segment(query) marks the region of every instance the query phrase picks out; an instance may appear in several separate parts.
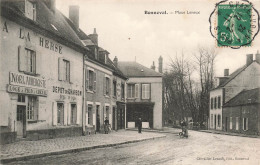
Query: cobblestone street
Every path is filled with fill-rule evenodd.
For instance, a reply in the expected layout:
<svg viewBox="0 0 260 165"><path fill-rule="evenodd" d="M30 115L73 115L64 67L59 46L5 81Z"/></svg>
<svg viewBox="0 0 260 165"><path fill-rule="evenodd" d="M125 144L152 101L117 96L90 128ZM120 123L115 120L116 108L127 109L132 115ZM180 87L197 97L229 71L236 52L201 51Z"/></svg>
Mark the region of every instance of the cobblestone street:
<svg viewBox="0 0 260 165"><path fill-rule="evenodd" d="M230 164L243 165L245 164L256 165L260 164L260 138L253 138L232 136L206 133L203 132L189 131L190 135L189 139L181 139L174 133L164 133L167 137L147 141L104 148L95 149L81 152L50 156L41 158L32 159L25 161L13 162L9 164L181 164L185 165L190 164L194 165L205 164ZM130 131L126 131L131 136L139 135L136 132ZM143 133L142 136L145 135L149 135L149 133ZM120 139L120 134L117 139Z"/></svg>

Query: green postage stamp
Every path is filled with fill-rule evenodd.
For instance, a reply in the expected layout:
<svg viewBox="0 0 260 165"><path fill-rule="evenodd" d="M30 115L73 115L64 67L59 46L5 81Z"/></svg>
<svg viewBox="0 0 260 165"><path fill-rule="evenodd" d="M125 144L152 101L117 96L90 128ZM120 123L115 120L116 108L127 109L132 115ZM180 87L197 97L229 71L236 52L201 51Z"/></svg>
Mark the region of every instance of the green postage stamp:
<svg viewBox="0 0 260 165"><path fill-rule="evenodd" d="M247 1L237 1L239 2L233 1L223 1L215 5L216 6L210 17L210 30L213 37L216 38L216 45L219 47L224 47L239 48L242 46L251 46L253 40L257 34L259 30L259 15L256 9L254 9L253 4Z"/></svg>

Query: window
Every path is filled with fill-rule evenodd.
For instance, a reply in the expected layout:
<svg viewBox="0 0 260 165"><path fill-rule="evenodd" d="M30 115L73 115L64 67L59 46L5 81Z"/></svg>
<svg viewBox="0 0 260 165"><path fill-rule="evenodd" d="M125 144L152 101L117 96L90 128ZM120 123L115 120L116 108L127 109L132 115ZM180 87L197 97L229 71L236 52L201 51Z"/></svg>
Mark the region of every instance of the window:
<svg viewBox="0 0 260 165"><path fill-rule="evenodd" d="M76 124L77 118L77 108L76 104L71 104L71 124Z"/></svg>
<svg viewBox="0 0 260 165"><path fill-rule="evenodd" d="M218 96L218 102L217 100L218 104L218 109L222 108L221 107L221 98L222 97Z"/></svg>
<svg viewBox="0 0 260 165"><path fill-rule="evenodd" d="M64 107L63 103L57 103L57 123L61 125L65 124L64 123Z"/></svg>
<svg viewBox="0 0 260 165"><path fill-rule="evenodd" d="M135 96L135 85L133 84L128 84L128 86L127 90L128 88L127 92L128 98L134 98Z"/></svg>
<svg viewBox="0 0 260 165"><path fill-rule="evenodd" d="M90 91L96 91L96 72L94 72L94 70L87 69L86 72L86 89Z"/></svg>
<svg viewBox="0 0 260 165"><path fill-rule="evenodd" d="M32 20L36 21L36 4L31 2L27 0L25 2L25 15L26 17L31 19Z"/></svg>
<svg viewBox="0 0 260 165"><path fill-rule="evenodd" d="M232 117L230 117L230 130L232 130Z"/></svg>
<svg viewBox="0 0 260 165"><path fill-rule="evenodd" d="M63 81L70 82L70 61L66 60L62 58L59 58L59 80Z"/></svg>
<svg viewBox="0 0 260 165"><path fill-rule="evenodd" d="M218 127L220 127L221 119L221 115L218 115Z"/></svg>
<svg viewBox="0 0 260 165"><path fill-rule="evenodd" d="M248 118L243 118L243 129L244 131L248 130Z"/></svg>
<svg viewBox="0 0 260 165"><path fill-rule="evenodd" d="M236 117L236 130L239 130L239 117Z"/></svg>
<svg viewBox="0 0 260 165"><path fill-rule="evenodd" d="M23 119L23 113L24 109L23 106L19 105L17 107L17 121L22 121Z"/></svg>
<svg viewBox="0 0 260 165"><path fill-rule="evenodd" d="M30 120L37 120L37 97L30 97L29 95L28 99L27 114L27 119Z"/></svg>
<svg viewBox="0 0 260 165"><path fill-rule="evenodd" d="M150 84L142 84L142 99L150 99Z"/></svg>
<svg viewBox="0 0 260 165"><path fill-rule="evenodd" d="M18 49L18 70L25 73L32 74L39 74L40 70L40 56L36 56L36 52L33 50L29 49L19 46ZM37 65L37 71L36 68L36 63Z"/></svg>
<svg viewBox="0 0 260 165"><path fill-rule="evenodd" d="M124 99L125 97L125 88L124 84L121 84L121 98Z"/></svg>
<svg viewBox="0 0 260 165"><path fill-rule="evenodd" d="M217 107L217 97L215 97L214 100L214 109L218 108Z"/></svg>
<svg viewBox="0 0 260 165"><path fill-rule="evenodd" d="M117 82L115 81L113 81L113 96L117 97L116 96L117 90Z"/></svg>
<svg viewBox="0 0 260 165"><path fill-rule="evenodd" d="M104 94L108 96L110 95L111 88L110 87L110 79L107 77L105 77L105 82L104 86L105 84L104 89Z"/></svg>
<svg viewBox="0 0 260 165"><path fill-rule="evenodd" d="M25 95L22 95L18 94L18 102L25 103Z"/></svg>
<svg viewBox="0 0 260 165"><path fill-rule="evenodd" d="M211 109L213 109L214 105L213 98L211 98Z"/></svg>
<svg viewBox="0 0 260 165"><path fill-rule="evenodd" d="M90 104L88 104L88 124L92 125L93 124L92 119L92 112L93 106Z"/></svg>

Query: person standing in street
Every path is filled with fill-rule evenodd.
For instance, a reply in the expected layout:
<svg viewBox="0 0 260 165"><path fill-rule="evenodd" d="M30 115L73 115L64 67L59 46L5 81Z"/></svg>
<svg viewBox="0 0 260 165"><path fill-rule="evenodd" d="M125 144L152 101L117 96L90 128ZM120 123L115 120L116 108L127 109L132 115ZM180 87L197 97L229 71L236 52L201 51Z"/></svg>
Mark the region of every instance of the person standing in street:
<svg viewBox="0 0 260 165"><path fill-rule="evenodd" d="M137 122L138 129L138 133L141 133L142 127L142 121L140 117Z"/></svg>
<svg viewBox="0 0 260 165"><path fill-rule="evenodd" d="M105 124L105 134L108 134L109 126L109 121L107 117L106 117L104 122Z"/></svg>

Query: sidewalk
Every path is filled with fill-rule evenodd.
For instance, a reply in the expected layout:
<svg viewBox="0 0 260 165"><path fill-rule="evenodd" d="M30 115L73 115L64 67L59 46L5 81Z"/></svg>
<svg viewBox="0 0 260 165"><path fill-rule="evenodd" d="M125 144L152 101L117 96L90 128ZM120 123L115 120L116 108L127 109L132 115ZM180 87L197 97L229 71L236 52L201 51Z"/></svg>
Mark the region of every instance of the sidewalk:
<svg viewBox="0 0 260 165"><path fill-rule="evenodd" d="M164 127L161 129L148 129L144 128L143 127L142 132L153 132L164 133L179 134L180 131L181 133L181 129L168 127ZM128 128L125 130L132 131L138 131L138 129L136 128Z"/></svg>
<svg viewBox="0 0 260 165"><path fill-rule="evenodd" d="M91 135L76 137L70 137L51 139L47 139L36 141L21 141L9 144L1 145L0 148L1 152L0 155L1 163L5 163L13 161L23 160L27 159L47 156L68 153L73 152L93 149L98 148L109 147L124 144L138 142L147 140L151 140L157 138L161 138L165 137L165 135L149 132L143 132L141 135L136 132L122 130L117 132L112 132L109 134L99 134Z"/></svg>
<svg viewBox="0 0 260 165"><path fill-rule="evenodd" d="M235 133L227 132L215 130L194 130L196 131L210 133L216 134L220 134L234 136L248 137L255 138L260 138L260 136L254 135L250 135Z"/></svg>

